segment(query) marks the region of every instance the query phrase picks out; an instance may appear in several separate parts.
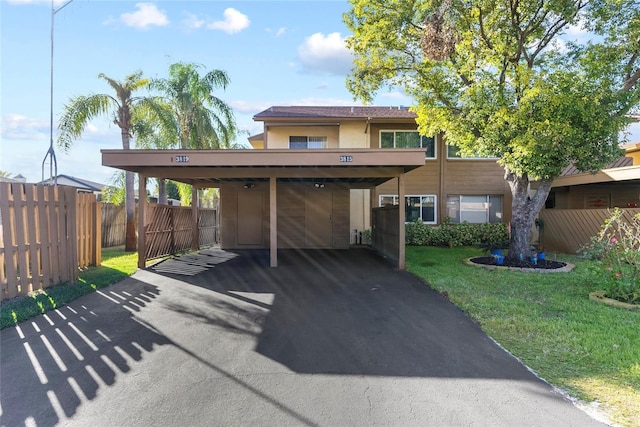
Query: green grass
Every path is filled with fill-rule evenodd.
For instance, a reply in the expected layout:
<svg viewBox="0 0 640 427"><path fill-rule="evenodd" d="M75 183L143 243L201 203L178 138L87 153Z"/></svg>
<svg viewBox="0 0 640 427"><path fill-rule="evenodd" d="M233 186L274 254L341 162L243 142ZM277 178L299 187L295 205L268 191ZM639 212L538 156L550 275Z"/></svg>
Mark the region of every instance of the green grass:
<svg viewBox="0 0 640 427"><path fill-rule="evenodd" d="M33 317L65 305L83 295L93 292L97 289L102 288L119 281L127 277L137 270L137 253L125 253L122 247L119 248L110 248L102 250L102 265L98 267L91 267L79 273L79 281L72 284L68 283L55 286L28 296L16 298L3 302L0 306L0 329L12 326Z"/></svg>
<svg viewBox="0 0 640 427"><path fill-rule="evenodd" d="M589 300L588 294L598 288L587 268L590 261L568 256L558 258L576 265L572 272L545 274L490 270L464 264L464 259L481 254L476 248L461 248L407 247L407 268L438 291L446 291L450 300L478 322L488 334L548 382L584 400L601 402L614 421L624 425L640 426L640 335L640 311L630 311L599 304Z"/></svg>

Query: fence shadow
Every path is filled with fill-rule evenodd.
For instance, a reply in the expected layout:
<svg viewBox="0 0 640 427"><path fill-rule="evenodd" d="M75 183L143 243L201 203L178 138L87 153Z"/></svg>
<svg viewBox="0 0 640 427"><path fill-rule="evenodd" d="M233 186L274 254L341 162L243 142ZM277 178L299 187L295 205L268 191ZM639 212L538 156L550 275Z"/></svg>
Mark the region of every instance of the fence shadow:
<svg viewBox="0 0 640 427"><path fill-rule="evenodd" d="M133 315L159 296L159 288L130 278L125 284L100 290L64 307L2 331L0 335L0 375L2 382L0 393L0 424L8 426L17 425L53 425L66 418L73 416L82 402L93 400L101 388L113 385L119 374L129 372L134 361L139 361L156 346L166 345L170 342L164 337L136 320Z"/></svg>

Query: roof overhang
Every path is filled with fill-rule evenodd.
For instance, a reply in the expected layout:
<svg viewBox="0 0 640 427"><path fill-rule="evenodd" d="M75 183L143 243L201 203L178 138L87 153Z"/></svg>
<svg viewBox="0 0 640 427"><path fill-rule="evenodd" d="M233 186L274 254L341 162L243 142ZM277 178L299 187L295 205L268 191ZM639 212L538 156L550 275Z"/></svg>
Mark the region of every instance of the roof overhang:
<svg viewBox="0 0 640 427"><path fill-rule="evenodd" d="M102 150L102 165L139 173L147 177L165 178L203 187L216 187L220 182L229 181L276 178L289 181L311 180L334 181L346 182L355 187L359 186L366 187L374 186L425 165L424 149L333 149L311 150L270 149L268 150Z"/></svg>
<svg viewBox="0 0 640 427"><path fill-rule="evenodd" d="M556 178L553 182L552 187L561 187L577 185L620 182L627 182L631 183L635 182L640 183L640 165L638 166L632 166L607 169L603 169L595 174L589 173L583 173L570 175Z"/></svg>

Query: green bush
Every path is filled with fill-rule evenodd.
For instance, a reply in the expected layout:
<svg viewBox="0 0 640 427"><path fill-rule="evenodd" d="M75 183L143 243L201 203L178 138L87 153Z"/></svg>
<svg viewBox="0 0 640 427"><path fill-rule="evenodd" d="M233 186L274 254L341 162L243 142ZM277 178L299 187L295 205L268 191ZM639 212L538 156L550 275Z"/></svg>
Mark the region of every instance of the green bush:
<svg viewBox="0 0 640 427"><path fill-rule="evenodd" d="M500 246L509 239L507 225L503 223L495 223L473 224L466 222L458 224L452 224L448 218L441 225L437 226L428 225L419 220L406 224L405 240L407 245L420 246L450 246L448 247L477 245L486 246Z"/></svg>
<svg viewBox="0 0 640 427"><path fill-rule="evenodd" d="M586 256L594 260L592 277L596 280L598 284L604 287L606 297L629 303L640 304L640 214L636 214L627 221L623 217L623 211L616 207L611 213L610 217L605 220L598 235L592 237L589 243L579 250Z"/></svg>

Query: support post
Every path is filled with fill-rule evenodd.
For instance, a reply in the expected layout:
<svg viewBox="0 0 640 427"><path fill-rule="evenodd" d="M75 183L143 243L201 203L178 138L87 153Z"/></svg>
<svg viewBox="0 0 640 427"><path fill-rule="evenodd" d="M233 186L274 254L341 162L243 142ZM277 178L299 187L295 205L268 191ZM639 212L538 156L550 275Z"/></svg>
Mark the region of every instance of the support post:
<svg viewBox="0 0 640 427"><path fill-rule="evenodd" d="M406 209L405 194L405 174L398 175L398 203L399 207L398 230L398 270L405 270L406 267L405 262L405 214Z"/></svg>
<svg viewBox="0 0 640 427"><path fill-rule="evenodd" d="M269 213L270 223L270 267L278 267L277 248L277 182L276 177L272 176L271 175L269 183L270 187L269 199L270 215Z"/></svg>
<svg viewBox="0 0 640 427"><path fill-rule="evenodd" d="M138 196L138 246L137 244L138 252L138 268L143 269L146 267L146 259L145 226L146 206L147 202L146 197L146 176L138 173L138 181L139 185Z"/></svg>
<svg viewBox="0 0 640 427"><path fill-rule="evenodd" d="M199 235L198 212L198 188L192 185L192 198L191 202L192 208L192 242L191 249L196 252L199 248Z"/></svg>

